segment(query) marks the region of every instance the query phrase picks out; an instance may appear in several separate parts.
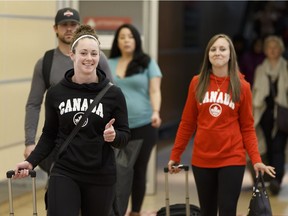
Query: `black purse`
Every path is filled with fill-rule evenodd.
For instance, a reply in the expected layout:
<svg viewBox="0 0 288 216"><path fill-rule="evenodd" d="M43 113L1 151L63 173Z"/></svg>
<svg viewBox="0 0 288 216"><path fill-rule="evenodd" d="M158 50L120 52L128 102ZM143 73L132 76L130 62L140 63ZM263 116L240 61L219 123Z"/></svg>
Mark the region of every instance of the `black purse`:
<svg viewBox="0 0 288 216"><path fill-rule="evenodd" d="M253 187L253 191L248 210L248 212L247 216L272 216L272 211L269 198L268 196L264 182L263 176L262 175L260 171L257 179ZM261 183L261 186L259 186L259 183Z"/></svg>
<svg viewBox="0 0 288 216"><path fill-rule="evenodd" d="M136 161L142 145L143 141L141 138L136 140L130 140L124 148L120 149L114 149L115 155L116 164L117 172L116 195L113 204L113 212L111 212L110 216L121 216L125 215L128 205L130 194L132 189L134 170L134 165Z"/></svg>

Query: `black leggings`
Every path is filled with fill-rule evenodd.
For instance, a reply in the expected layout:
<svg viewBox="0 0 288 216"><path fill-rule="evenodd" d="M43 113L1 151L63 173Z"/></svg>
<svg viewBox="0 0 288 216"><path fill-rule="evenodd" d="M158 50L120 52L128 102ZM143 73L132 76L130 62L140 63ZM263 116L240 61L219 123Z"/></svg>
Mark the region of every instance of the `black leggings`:
<svg viewBox="0 0 288 216"><path fill-rule="evenodd" d="M134 176L133 180L131 196L132 204L132 211L135 212L140 212L146 190L146 175L147 167L150 157L151 152L153 148L156 143L157 137L157 129L153 127L149 124L139 128L131 129L131 138L132 140L136 139L143 139L143 142L138 156L136 162L134 166Z"/></svg>
<svg viewBox="0 0 288 216"><path fill-rule="evenodd" d="M219 168L201 168L192 166L194 176L197 189L198 195L201 211L201 216L217 216L217 212L219 211L219 216L235 216L237 211L237 205L239 197L241 190L242 184L245 168L245 166L230 166Z"/></svg>
<svg viewBox="0 0 288 216"><path fill-rule="evenodd" d="M49 180L48 199L48 216L79 216L79 212L81 211L81 216L96 216L94 215L108 216L111 210L115 194L115 185L96 185L85 183L77 182L68 177L64 176L55 176L51 175Z"/></svg>

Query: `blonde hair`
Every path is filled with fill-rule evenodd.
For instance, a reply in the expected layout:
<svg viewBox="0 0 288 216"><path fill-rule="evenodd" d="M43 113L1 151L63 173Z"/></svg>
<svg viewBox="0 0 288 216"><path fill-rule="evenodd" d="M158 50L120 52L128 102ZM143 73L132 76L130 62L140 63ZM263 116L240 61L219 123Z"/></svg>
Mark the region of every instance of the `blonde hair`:
<svg viewBox="0 0 288 216"><path fill-rule="evenodd" d="M200 102L202 101L206 93L208 86L210 82L210 75L212 72L212 65L209 60L209 51L211 47L215 42L217 40L220 38L224 38L228 42L230 51L230 58L228 64L228 76L230 77L230 81L229 86L227 91L232 93L232 98L233 102L236 102L240 100L241 88L240 80L239 75L239 71L236 52L232 41L229 36L228 36L224 34L217 34L212 37L209 41L206 47L204 57L202 64L198 83L196 87L196 99Z"/></svg>
<svg viewBox="0 0 288 216"><path fill-rule="evenodd" d="M264 43L264 49L266 52L267 47L270 42L276 42L279 47L281 51L282 54L285 50L285 46L283 40L279 37L274 35L270 35L272 36L267 36L269 37L265 38Z"/></svg>

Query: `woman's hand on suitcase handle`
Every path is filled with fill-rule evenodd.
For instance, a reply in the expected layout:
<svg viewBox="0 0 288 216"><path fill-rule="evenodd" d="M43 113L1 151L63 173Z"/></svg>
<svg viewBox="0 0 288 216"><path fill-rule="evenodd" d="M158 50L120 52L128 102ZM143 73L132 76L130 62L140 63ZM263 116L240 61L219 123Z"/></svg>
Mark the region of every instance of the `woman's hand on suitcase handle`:
<svg viewBox="0 0 288 216"><path fill-rule="evenodd" d="M176 161L170 160L168 163L168 165L169 173L173 174L174 173L179 173L182 169L183 164L182 166L181 164L174 162Z"/></svg>
<svg viewBox="0 0 288 216"><path fill-rule="evenodd" d="M33 168L32 163L31 165L28 161L24 161L22 162L21 162L16 165L16 169L14 170L15 174L14 173L13 179L25 178L25 177L29 176L29 170L32 170Z"/></svg>

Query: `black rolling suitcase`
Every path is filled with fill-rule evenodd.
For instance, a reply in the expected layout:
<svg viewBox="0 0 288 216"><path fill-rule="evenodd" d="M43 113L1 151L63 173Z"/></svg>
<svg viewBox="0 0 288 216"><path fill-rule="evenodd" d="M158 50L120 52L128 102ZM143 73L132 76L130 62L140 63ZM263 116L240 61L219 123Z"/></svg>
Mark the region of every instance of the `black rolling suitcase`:
<svg viewBox="0 0 288 216"><path fill-rule="evenodd" d="M189 170L189 166L181 166L181 168L185 170L185 187L186 193L185 204L176 204L170 205L169 202L170 201L169 196L169 192L168 175L169 171L167 167L164 168L165 178L165 196L166 206L161 208L157 212L157 216L200 216L200 208L197 206L189 203L189 185L188 178Z"/></svg>
<svg viewBox="0 0 288 216"><path fill-rule="evenodd" d="M13 170L9 170L11 171L7 171L6 175L8 180L8 184L9 202L9 208L10 216L14 216L13 200L12 187L12 178L15 173ZM30 169L29 174L31 176L32 182L32 187L33 205L33 216L37 216L37 212L36 197L36 171Z"/></svg>

